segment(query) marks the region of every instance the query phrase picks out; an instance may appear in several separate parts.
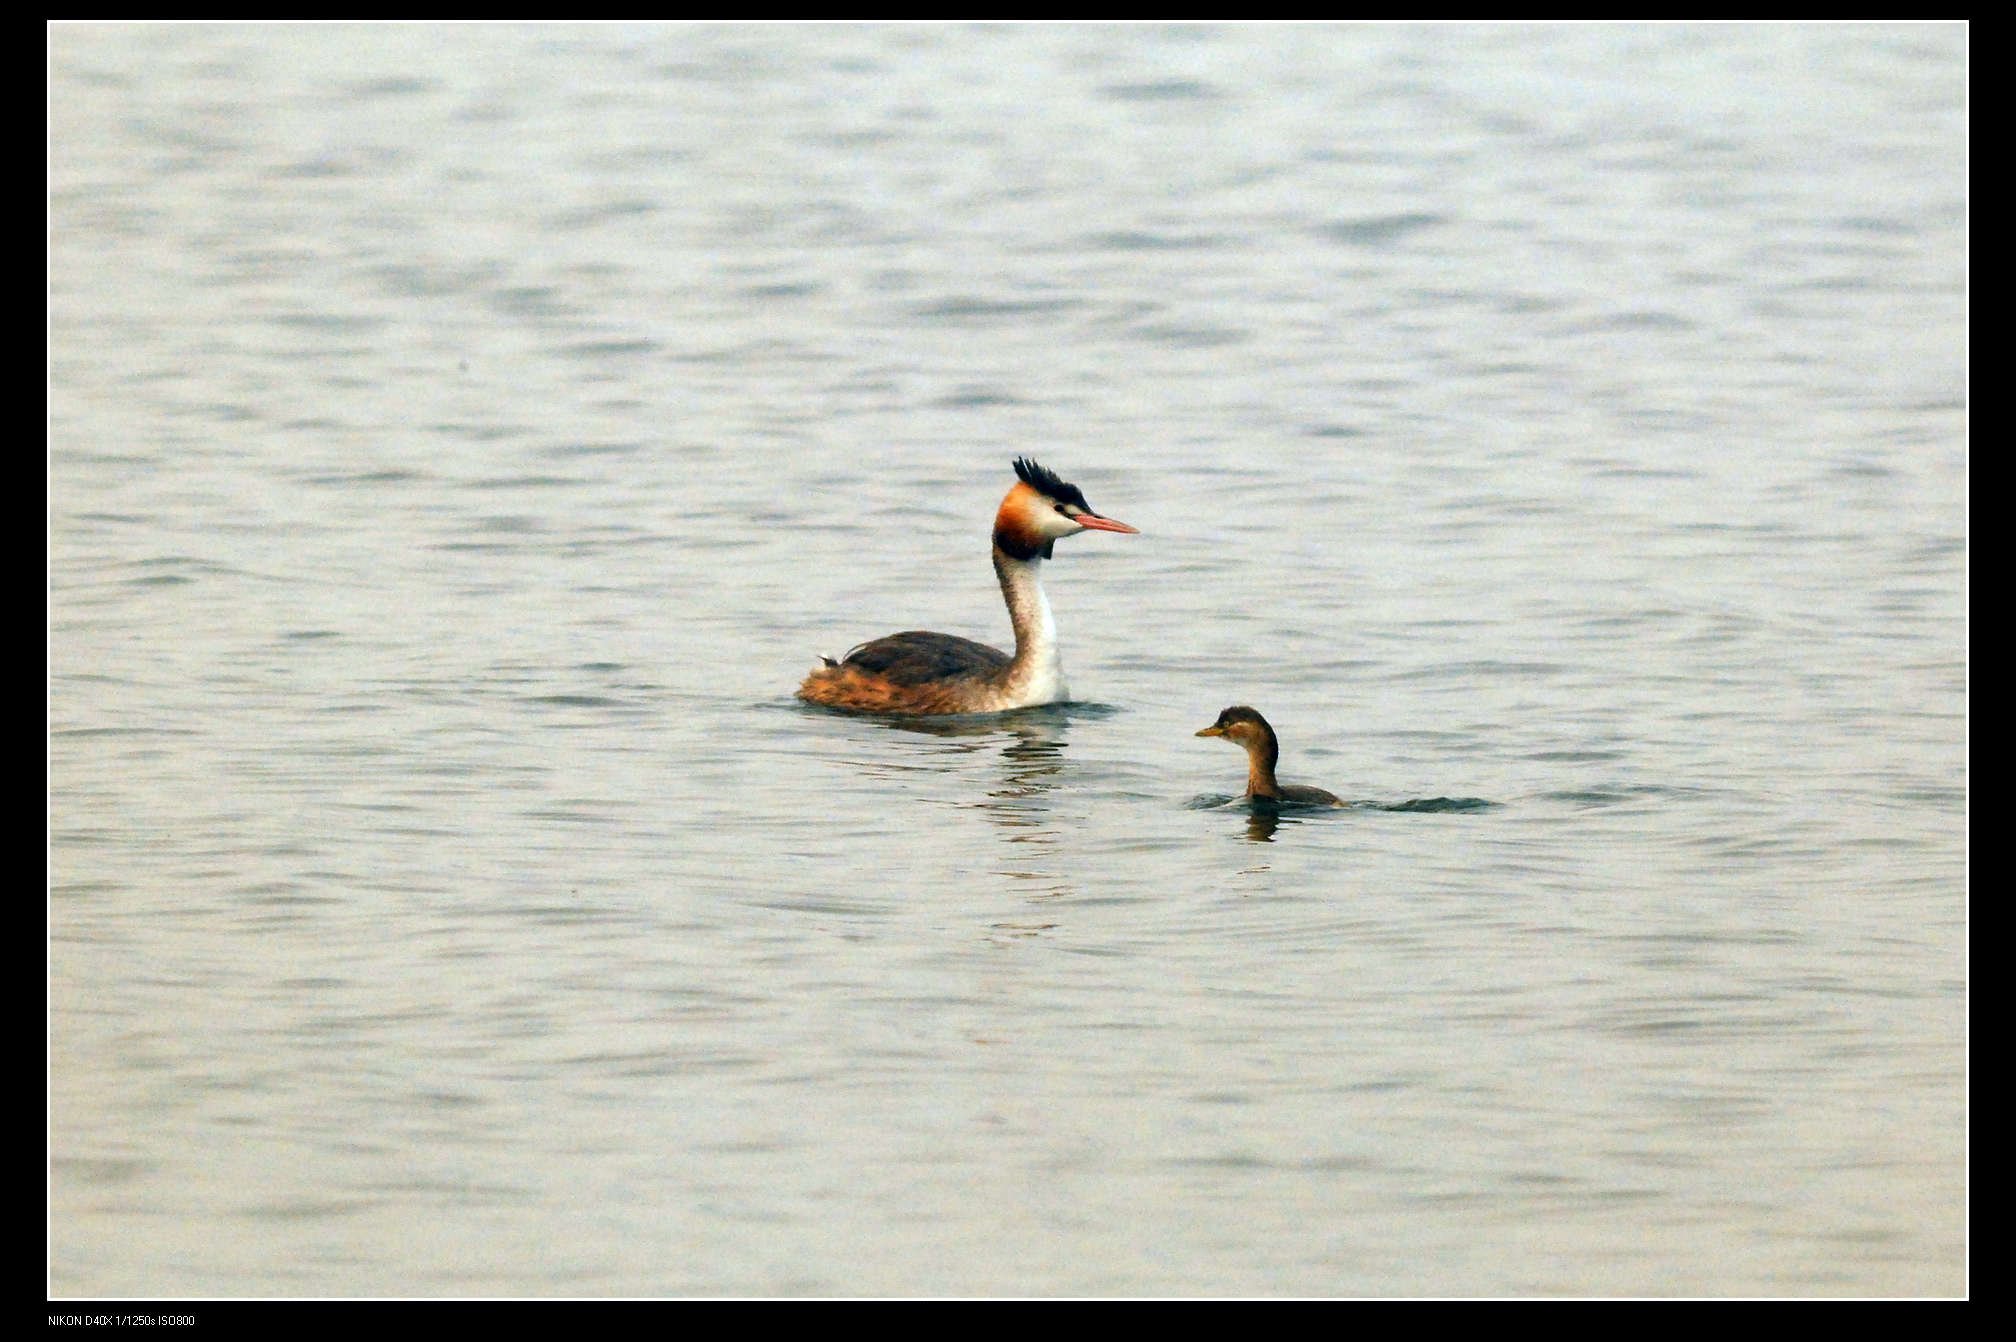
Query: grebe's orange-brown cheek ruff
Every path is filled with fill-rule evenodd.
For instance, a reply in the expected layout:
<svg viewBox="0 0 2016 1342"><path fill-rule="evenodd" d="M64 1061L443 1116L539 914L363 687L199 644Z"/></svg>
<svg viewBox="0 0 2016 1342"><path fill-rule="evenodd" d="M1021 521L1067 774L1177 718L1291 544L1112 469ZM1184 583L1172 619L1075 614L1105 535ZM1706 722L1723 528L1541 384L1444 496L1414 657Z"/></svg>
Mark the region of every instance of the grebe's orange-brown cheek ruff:
<svg viewBox="0 0 2016 1342"><path fill-rule="evenodd" d="M924 631L898 633L857 646L838 662L826 657L806 678L797 695L808 702L854 711L916 715L996 712L1067 700L1054 618L1038 577L1041 562L1051 557L1055 541L1087 530L1137 534L1135 528L1093 512L1081 491L1031 460L1019 458L1014 463L1018 481L1002 500L994 522L992 559L1014 627L1014 656L963 637Z"/></svg>
<svg viewBox="0 0 2016 1342"><path fill-rule="evenodd" d="M1281 785L1276 778L1275 771L1279 755L1278 739L1267 720L1251 707L1241 705L1225 708L1214 724L1195 733L1198 737L1221 737L1241 746L1248 754L1249 772L1247 796L1256 800L1339 807L1348 805L1329 791L1306 785Z"/></svg>

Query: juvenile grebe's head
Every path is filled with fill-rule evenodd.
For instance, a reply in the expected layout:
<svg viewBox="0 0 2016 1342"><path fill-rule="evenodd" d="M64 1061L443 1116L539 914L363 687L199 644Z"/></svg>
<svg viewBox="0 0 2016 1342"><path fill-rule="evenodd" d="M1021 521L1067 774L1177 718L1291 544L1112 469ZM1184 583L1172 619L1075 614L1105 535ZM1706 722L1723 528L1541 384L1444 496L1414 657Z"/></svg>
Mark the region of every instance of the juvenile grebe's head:
<svg viewBox="0 0 2016 1342"><path fill-rule="evenodd" d="M1082 491L1032 460L1018 457L1014 464L1019 480L1002 501L995 523L995 540L1007 553L1019 559L1049 558L1054 541L1089 529L1138 535L1136 528L1093 512Z"/></svg>
<svg viewBox="0 0 2016 1342"><path fill-rule="evenodd" d="M1257 745L1272 744L1275 740L1273 731L1263 716L1251 707L1234 705L1223 710L1214 724L1194 733L1200 737L1223 737L1249 749Z"/></svg>

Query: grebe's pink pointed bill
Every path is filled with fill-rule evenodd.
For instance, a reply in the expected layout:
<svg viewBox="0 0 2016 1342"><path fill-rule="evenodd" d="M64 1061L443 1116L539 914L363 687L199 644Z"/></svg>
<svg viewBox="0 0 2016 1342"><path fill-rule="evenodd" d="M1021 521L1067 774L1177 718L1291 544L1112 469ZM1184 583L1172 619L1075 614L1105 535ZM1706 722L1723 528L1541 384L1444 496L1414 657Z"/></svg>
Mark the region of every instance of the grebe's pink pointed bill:
<svg viewBox="0 0 2016 1342"><path fill-rule="evenodd" d="M1085 529L1131 534L1139 534L1138 529L1119 521L1088 512L1082 512L1071 518Z"/></svg>

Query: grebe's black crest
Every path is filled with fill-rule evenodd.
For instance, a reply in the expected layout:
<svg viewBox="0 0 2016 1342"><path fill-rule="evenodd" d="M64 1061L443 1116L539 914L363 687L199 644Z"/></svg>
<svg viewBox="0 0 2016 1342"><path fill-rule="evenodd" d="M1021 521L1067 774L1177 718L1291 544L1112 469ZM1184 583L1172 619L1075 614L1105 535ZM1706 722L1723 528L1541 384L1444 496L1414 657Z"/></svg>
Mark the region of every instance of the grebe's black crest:
<svg viewBox="0 0 2016 1342"><path fill-rule="evenodd" d="M1018 457L1014 463L1015 472L1022 481L1060 503L1068 503L1087 512L1093 511L1080 489L1074 485L1064 481L1052 471L1031 459Z"/></svg>
<svg viewBox="0 0 2016 1342"><path fill-rule="evenodd" d="M1271 727L1260 713L1250 707L1241 705L1226 708L1222 711L1214 725L1218 728L1223 729L1240 722L1250 723L1271 731Z"/></svg>

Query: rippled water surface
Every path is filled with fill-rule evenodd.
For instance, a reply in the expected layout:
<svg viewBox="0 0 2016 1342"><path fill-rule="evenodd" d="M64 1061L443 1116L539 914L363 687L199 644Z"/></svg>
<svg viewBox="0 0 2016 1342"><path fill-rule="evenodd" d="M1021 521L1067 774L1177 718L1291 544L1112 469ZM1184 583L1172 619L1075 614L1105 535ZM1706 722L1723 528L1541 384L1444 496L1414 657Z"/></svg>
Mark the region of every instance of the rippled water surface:
<svg viewBox="0 0 2016 1342"><path fill-rule="evenodd" d="M50 37L50 1291L69 1296L1956 1294L1967 1290L1967 29L1935 26L58 26ZM986 526L1026 452L1142 533L1068 538L1045 571L1077 702L1000 718L907 722L837 716L791 698L814 657L905 627L1007 641ZM1240 756L1195 732L1231 703L1259 706L1283 737L1282 775L1378 806L1258 815L1239 802Z"/></svg>

